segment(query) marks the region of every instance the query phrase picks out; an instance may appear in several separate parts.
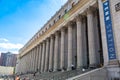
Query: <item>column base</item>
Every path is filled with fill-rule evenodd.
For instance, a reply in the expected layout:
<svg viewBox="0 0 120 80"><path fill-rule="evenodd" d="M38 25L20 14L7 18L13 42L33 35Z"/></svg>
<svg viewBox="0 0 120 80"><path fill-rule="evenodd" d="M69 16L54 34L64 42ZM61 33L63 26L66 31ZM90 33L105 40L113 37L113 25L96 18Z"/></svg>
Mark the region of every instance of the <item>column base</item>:
<svg viewBox="0 0 120 80"><path fill-rule="evenodd" d="M96 64L90 64L89 67L90 69L94 69L98 67L98 65Z"/></svg>
<svg viewBox="0 0 120 80"><path fill-rule="evenodd" d="M113 79L116 80L114 79L119 80L120 80L120 65L115 65L117 64L113 65L114 64L106 66L107 72L108 70L108 76L110 80L112 79L113 80Z"/></svg>
<svg viewBox="0 0 120 80"><path fill-rule="evenodd" d="M46 70L43 72L48 72Z"/></svg>
<svg viewBox="0 0 120 80"><path fill-rule="evenodd" d="M120 61L116 59L114 60L110 60L108 63L108 65L120 65Z"/></svg>
<svg viewBox="0 0 120 80"><path fill-rule="evenodd" d="M53 69L49 69L48 73L49 72L53 72Z"/></svg>
<svg viewBox="0 0 120 80"><path fill-rule="evenodd" d="M68 71L72 70L72 68L70 67L68 67L67 70Z"/></svg>
<svg viewBox="0 0 120 80"><path fill-rule="evenodd" d="M83 66L79 66L78 68L77 66L77 70L83 71L82 70L84 69Z"/></svg>
<svg viewBox="0 0 120 80"><path fill-rule="evenodd" d="M64 72L63 68L61 71L62 72Z"/></svg>
<svg viewBox="0 0 120 80"><path fill-rule="evenodd" d="M53 72L56 72L57 70L58 69L54 69Z"/></svg>

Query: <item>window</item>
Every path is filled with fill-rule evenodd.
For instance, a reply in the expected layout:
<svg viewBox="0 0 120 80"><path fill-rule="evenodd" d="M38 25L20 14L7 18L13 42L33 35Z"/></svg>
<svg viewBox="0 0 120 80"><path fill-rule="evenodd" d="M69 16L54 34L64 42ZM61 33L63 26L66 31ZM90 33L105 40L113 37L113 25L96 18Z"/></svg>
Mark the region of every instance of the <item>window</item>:
<svg viewBox="0 0 120 80"><path fill-rule="evenodd" d="M45 31L42 31L42 35L44 32Z"/></svg>
<svg viewBox="0 0 120 80"><path fill-rule="evenodd" d="M60 20L61 16L61 15L59 15L58 17Z"/></svg>
<svg viewBox="0 0 120 80"><path fill-rule="evenodd" d="M51 24L49 24L49 27L51 27Z"/></svg>
<svg viewBox="0 0 120 80"><path fill-rule="evenodd" d="M54 23L55 25L55 21L54 19Z"/></svg>
<svg viewBox="0 0 120 80"><path fill-rule="evenodd" d="M65 11L65 15L67 13L67 9L65 9L64 13Z"/></svg>
<svg viewBox="0 0 120 80"><path fill-rule="evenodd" d="M73 2L72 5L72 7L76 4Z"/></svg>

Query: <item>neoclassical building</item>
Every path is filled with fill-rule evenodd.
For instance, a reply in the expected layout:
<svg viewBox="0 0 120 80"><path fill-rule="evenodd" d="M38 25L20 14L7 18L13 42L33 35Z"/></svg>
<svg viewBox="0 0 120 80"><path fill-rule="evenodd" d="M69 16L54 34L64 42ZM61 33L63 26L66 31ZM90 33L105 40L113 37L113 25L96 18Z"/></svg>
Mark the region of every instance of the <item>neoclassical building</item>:
<svg viewBox="0 0 120 80"><path fill-rule="evenodd" d="M118 65L120 60L120 21L120 0L70 0L63 6L62 6L60 10L39 30L25 45L22 49L20 49L17 61L16 69L16 73L21 73L36 72L38 71L42 73L45 72L53 71L57 71L61 70L62 71L67 70L67 71L71 70L73 65L76 69L79 69L95 67L113 65Z"/></svg>

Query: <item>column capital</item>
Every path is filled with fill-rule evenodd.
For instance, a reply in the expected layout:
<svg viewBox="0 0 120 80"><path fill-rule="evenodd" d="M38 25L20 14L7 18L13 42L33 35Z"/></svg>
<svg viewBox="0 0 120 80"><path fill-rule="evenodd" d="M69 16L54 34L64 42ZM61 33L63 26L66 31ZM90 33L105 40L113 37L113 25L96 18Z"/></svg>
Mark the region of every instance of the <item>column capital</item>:
<svg viewBox="0 0 120 80"><path fill-rule="evenodd" d="M42 44L45 44L46 41L44 40L43 39Z"/></svg>
<svg viewBox="0 0 120 80"><path fill-rule="evenodd" d="M39 43L36 47L38 48L39 47Z"/></svg>
<svg viewBox="0 0 120 80"><path fill-rule="evenodd" d="M98 16L98 12L99 13L97 9L95 9L94 12L94 16Z"/></svg>
<svg viewBox="0 0 120 80"><path fill-rule="evenodd" d="M87 14L93 13L96 9L95 7L90 6L90 7L86 9Z"/></svg>
<svg viewBox="0 0 120 80"><path fill-rule="evenodd" d="M65 31L65 27L61 28L60 30L64 32Z"/></svg>
<svg viewBox="0 0 120 80"><path fill-rule="evenodd" d="M50 37L50 39L53 39L55 35L53 34L51 34Z"/></svg>
<svg viewBox="0 0 120 80"><path fill-rule="evenodd" d="M46 42L50 41L49 40L49 36L47 39L46 37Z"/></svg>
<svg viewBox="0 0 120 80"><path fill-rule="evenodd" d="M67 23L68 27L72 27L73 23L73 21L70 21Z"/></svg>
<svg viewBox="0 0 120 80"><path fill-rule="evenodd" d="M78 15L75 17L76 21L82 21L83 17L83 15Z"/></svg>
<svg viewBox="0 0 120 80"><path fill-rule="evenodd" d="M85 21L86 23L86 16L83 16L83 20L82 18L84 24Z"/></svg>
<svg viewBox="0 0 120 80"><path fill-rule="evenodd" d="M42 43L39 43L39 45L40 47Z"/></svg>
<svg viewBox="0 0 120 80"><path fill-rule="evenodd" d="M53 55L53 51L54 47L53 49L54 40L54 36L53 33L50 37L50 47L49 60L49 70L52 70L52 65L53 61L52 63Z"/></svg>
<svg viewBox="0 0 120 80"><path fill-rule="evenodd" d="M59 32L60 31L56 31L55 34L55 36L58 36Z"/></svg>

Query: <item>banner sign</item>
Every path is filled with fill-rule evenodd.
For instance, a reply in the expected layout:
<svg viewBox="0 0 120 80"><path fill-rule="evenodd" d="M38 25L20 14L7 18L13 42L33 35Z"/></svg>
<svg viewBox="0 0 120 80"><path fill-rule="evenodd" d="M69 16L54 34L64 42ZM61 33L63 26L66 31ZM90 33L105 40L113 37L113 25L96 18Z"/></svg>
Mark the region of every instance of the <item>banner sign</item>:
<svg viewBox="0 0 120 80"><path fill-rule="evenodd" d="M116 55L114 43L113 32L112 27L112 23L110 11L109 0L104 0L103 5L104 17L105 27L106 31L107 43L108 50L109 60L111 60L116 59Z"/></svg>

